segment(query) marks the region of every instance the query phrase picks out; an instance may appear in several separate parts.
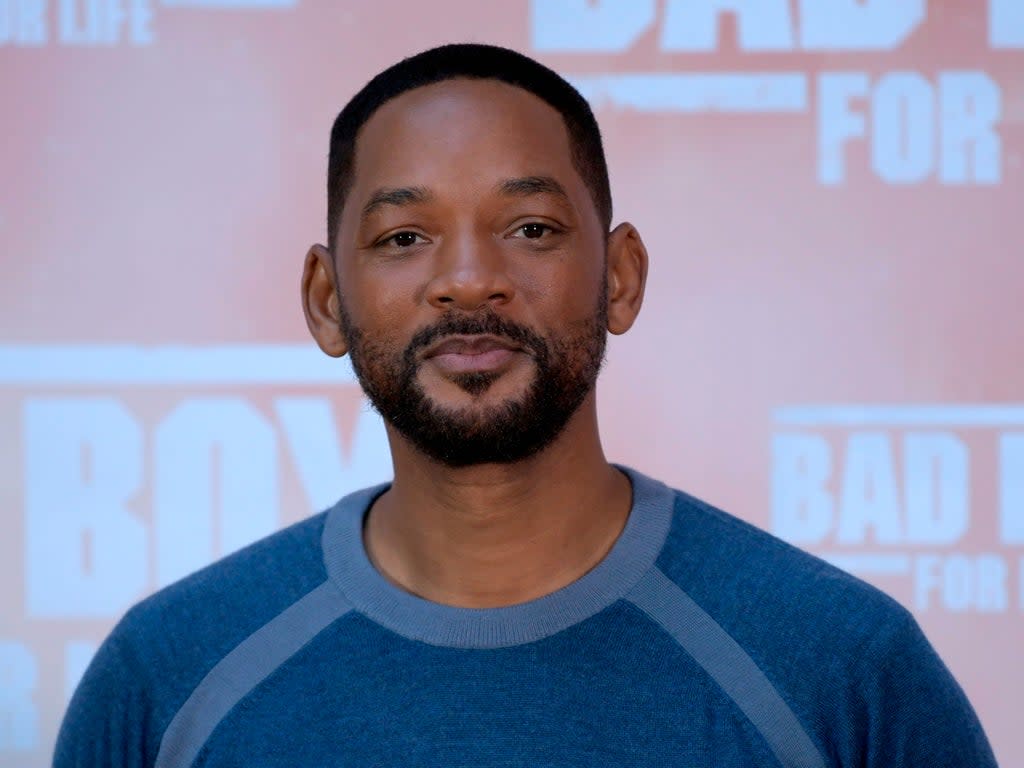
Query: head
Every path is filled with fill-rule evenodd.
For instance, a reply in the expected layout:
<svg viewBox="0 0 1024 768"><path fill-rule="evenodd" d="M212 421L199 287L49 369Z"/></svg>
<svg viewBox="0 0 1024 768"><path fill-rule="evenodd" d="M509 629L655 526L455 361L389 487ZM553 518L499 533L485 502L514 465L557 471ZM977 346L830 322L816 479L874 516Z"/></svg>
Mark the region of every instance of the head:
<svg viewBox="0 0 1024 768"><path fill-rule="evenodd" d="M455 45L434 49L402 61L371 80L340 113L332 130L328 180L328 247L314 246L307 255L302 291L308 324L322 349L333 356L349 353L360 383L389 426L390 435L433 460L452 466L521 461L549 447L592 394L604 354L606 332L623 333L632 323L642 299L647 257L635 229L625 224L610 232L611 202L600 134L586 101L557 74L520 54L491 46Z"/></svg>

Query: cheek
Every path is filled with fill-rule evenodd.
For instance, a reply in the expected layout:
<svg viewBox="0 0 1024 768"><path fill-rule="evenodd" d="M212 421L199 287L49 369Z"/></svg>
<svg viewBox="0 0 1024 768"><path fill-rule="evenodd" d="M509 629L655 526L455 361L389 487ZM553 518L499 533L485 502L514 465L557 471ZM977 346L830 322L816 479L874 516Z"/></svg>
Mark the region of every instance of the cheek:
<svg viewBox="0 0 1024 768"><path fill-rule="evenodd" d="M365 273L359 276L345 274L343 294L351 319L363 332L377 340L391 339L415 311L415 285L404 276L395 271L391 273Z"/></svg>
<svg viewBox="0 0 1024 768"><path fill-rule="evenodd" d="M524 278L520 288L528 302L535 306L544 306L546 311L570 321L592 317L606 277L603 263L595 264L591 261L582 264L568 255L557 261L553 261L542 271L538 271Z"/></svg>

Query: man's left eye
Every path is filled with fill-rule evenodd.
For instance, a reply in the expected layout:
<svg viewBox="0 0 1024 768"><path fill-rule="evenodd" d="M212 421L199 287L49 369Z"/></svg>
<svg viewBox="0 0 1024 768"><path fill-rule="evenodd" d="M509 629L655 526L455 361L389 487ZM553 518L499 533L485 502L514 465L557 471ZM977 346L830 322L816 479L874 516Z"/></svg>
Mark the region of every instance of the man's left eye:
<svg viewBox="0 0 1024 768"><path fill-rule="evenodd" d="M536 239L540 238L549 232L553 231L553 228L547 225L535 222L531 222L523 225L517 228L516 232L521 233L519 236L529 239Z"/></svg>

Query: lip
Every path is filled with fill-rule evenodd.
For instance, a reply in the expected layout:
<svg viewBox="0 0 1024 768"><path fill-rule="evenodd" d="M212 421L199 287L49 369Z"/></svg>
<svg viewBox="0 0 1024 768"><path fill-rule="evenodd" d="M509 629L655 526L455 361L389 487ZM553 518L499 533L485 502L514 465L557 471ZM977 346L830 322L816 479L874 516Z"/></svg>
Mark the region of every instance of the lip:
<svg viewBox="0 0 1024 768"><path fill-rule="evenodd" d="M508 340L493 335L476 335L474 336L456 336L448 337L428 349L424 357L443 371L450 374L473 372L489 372L501 370L511 364L524 351L521 347Z"/></svg>
<svg viewBox="0 0 1024 768"><path fill-rule="evenodd" d="M451 355L464 356L478 356L497 351L521 352L522 348L518 345L510 341L494 335L458 335L448 337L427 349L423 357L428 358Z"/></svg>

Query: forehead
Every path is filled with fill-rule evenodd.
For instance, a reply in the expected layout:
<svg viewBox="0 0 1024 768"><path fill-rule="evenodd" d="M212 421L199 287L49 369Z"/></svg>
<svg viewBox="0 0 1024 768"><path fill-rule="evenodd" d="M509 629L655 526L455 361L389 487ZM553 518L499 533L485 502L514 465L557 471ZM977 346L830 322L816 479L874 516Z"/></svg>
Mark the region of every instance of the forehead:
<svg viewBox="0 0 1024 768"><path fill-rule="evenodd" d="M568 187L584 188L573 165L568 134L562 115L550 105L526 90L495 80L453 79L410 90L383 104L360 129L356 143L353 182L349 199L357 200L377 187L419 185L433 188L454 185L462 187L492 183L497 179L531 175L551 175Z"/></svg>

